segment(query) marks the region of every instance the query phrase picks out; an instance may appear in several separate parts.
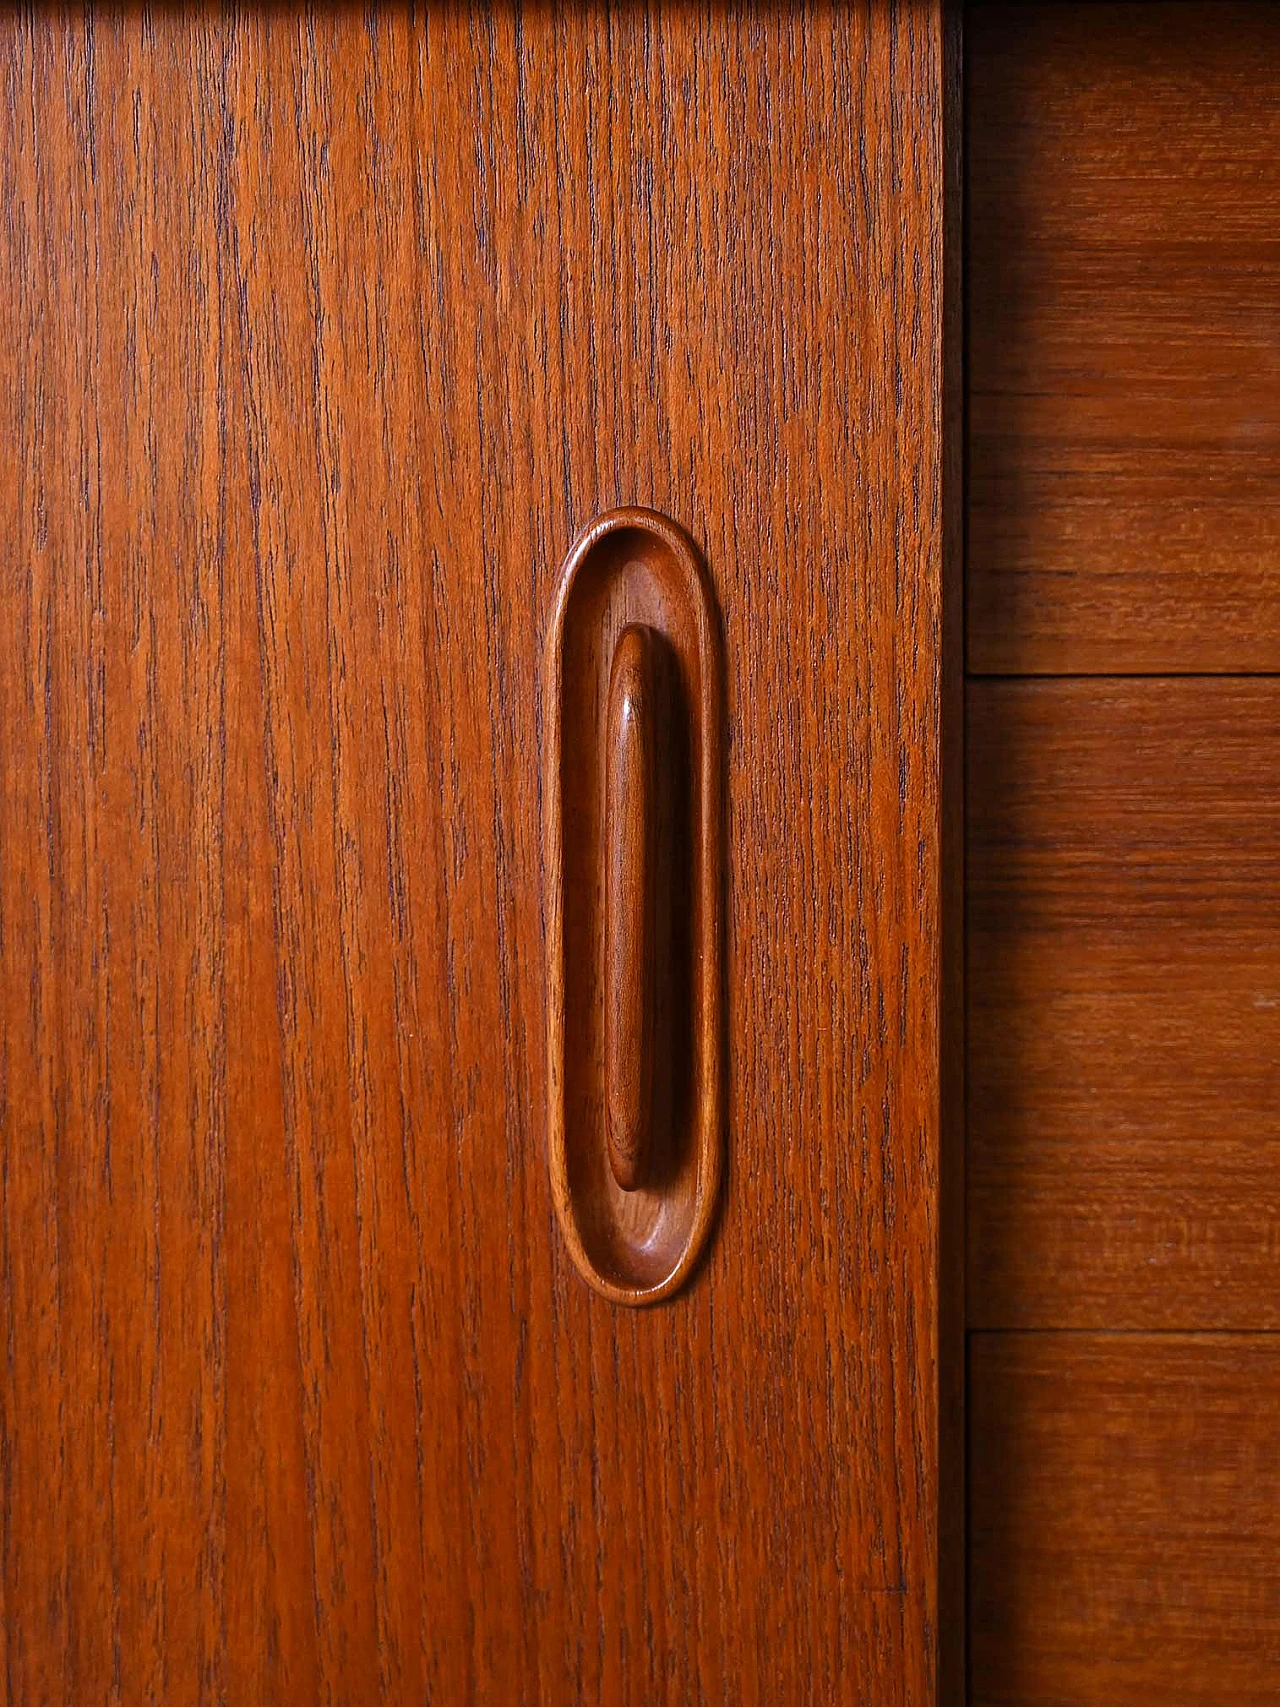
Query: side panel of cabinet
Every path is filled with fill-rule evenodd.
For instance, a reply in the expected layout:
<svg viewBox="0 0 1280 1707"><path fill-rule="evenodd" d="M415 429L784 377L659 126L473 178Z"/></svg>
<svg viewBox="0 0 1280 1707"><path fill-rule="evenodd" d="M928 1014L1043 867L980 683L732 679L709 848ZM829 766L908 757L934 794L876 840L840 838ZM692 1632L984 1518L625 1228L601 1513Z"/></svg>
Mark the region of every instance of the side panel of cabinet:
<svg viewBox="0 0 1280 1707"><path fill-rule="evenodd" d="M8 18L0 77L0 633L3 829L0 839L0 1275L8 1321L0 1353L0 1675L9 1702L816 1702L925 1703L935 1692L938 1636L939 910L943 47L937 3L749 10L513 9ZM709 1254L681 1294L647 1311L612 1306L582 1285L559 1239L546 1166L540 658L558 567L576 530L604 507L648 503L690 529L721 608L725 669L725 1180Z"/></svg>

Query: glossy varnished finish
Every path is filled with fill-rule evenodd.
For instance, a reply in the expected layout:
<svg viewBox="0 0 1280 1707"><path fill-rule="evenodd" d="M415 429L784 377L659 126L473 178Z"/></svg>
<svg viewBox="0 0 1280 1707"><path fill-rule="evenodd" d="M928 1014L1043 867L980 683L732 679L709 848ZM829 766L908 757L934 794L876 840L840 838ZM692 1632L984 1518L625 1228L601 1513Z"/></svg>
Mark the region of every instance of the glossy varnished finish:
<svg viewBox="0 0 1280 1707"><path fill-rule="evenodd" d="M1280 1328L1280 681L1204 678L1175 681L972 682L969 692L969 1320L979 1327Z"/></svg>
<svg viewBox="0 0 1280 1707"><path fill-rule="evenodd" d="M977 4L968 11L969 417L968 665L985 673L1280 670L1280 9L1270 0L1169 4Z"/></svg>
<svg viewBox="0 0 1280 1707"><path fill-rule="evenodd" d="M941 1106L938 1212L939 1244L939 1610L940 1698L943 1703L963 1703L966 1689L966 1426L965 1077L965 864L964 488L963 213L964 191L963 100L963 8L944 8L943 143L943 582L941 644L941 972L942 982L940 1072Z"/></svg>
<svg viewBox="0 0 1280 1707"><path fill-rule="evenodd" d="M574 543L560 576L546 645L543 804L546 825L547 1131L551 1185L558 1221L575 1265L589 1285L616 1304L657 1303L684 1285L703 1253L717 1207L723 1156L723 750L724 686L720 627L710 580L694 542L676 522L644 508L622 508L595 519Z"/></svg>
<svg viewBox="0 0 1280 1707"><path fill-rule="evenodd" d="M661 712L657 633L638 623L622 631L611 666L606 728L606 967L605 1103L610 1165L618 1185L633 1190L645 1180L652 1135L657 1017L657 979L673 952L657 928L657 905L688 874L669 871L665 886L658 880L659 824L665 802L660 791L675 780L659 755ZM668 1051L680 1046L679 1038L663 1038ZM718 849L713 882L722 883Z"/></svg>
<svg viewBox="0 0 1280 1707"><path fill-rule="evenodd" d="M794 11L308 13L9 16L0 79L0 398L11 477L0 483L2 1108L3 1679L12 1703L285 1702L921 1703L933 1697L937 1624L941 32L934 6ZM705 1263L674 1301L622 1310L583 1286L557 1234L544 1147L544 905L539 774L542 642L566 545L595 514L637 501L682 519L702 549L723 615L725 675L725 1190Z"/></svg>
<svg viewBox="0 0 1280 1707"><path fill-rule="evenodd" d="M968 1235L971 1693L975 1707L1092 1707L1273 1702L1280 1670L1278 1387L1280 1305L1280 682L1261 673L1280 668L1280 8L1265 4L1047 4L969 8L968 668L967 710Z"/></svg>
<svg viewBox="0 0 1280 1707"><path fill-rule="evenodd" d="M981 1335L971 1346L972 1705L981 1707L1144 1707L1157 1701L1187 1707L1272 1707L1280 1674L1280 1455L1280 1337L1240 1335Z"/></svg>

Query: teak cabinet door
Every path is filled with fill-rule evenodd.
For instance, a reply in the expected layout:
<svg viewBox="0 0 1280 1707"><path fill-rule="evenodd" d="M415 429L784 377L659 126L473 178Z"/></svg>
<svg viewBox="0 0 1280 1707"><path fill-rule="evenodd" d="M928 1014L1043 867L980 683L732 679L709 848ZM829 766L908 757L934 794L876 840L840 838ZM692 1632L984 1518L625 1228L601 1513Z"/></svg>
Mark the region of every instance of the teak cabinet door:
<svg viewBox="0 0 1280 1707"><path fill-rule="evenodd" d="M0 65L0 728L3 732L0 1347L0 1695L14 1707L99 1703L931 1703L939 1678L940 836L942 505L943 32L936 2L889 6L347 9L9 15ZM554 1215L547 1156L543 650L560 566L579 528L620 504L647 504L686 528L704 560L723 645L723 1177L707 1252L673 1298L645 1309L603 1300L575 1272Z"/></svg>

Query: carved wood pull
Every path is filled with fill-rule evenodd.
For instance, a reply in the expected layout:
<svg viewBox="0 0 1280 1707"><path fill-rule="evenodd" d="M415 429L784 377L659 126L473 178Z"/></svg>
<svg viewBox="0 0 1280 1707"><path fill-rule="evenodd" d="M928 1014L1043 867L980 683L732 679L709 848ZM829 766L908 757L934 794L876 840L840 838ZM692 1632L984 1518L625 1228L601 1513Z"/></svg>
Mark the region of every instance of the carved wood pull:
<svg viewBox="0 0 1280 1707"><path fill-rule="evenodd" d="M547 899L548 1143L550 1175L557 1216L574 1264L596 1290L616 1302L647 1303L668 1296L688 1277L711 1228L721 1166L721 677L718 633L711 595L696 550L682 529L653 511L630 509L607 513L585 529L565 559L548 637L545 674L544 770Z"/></svg>
<svg viewBox="0 0 1280 1707"><path fill-rule="evenodd" d="M637 1188L644 1176L652 1108L655 1013L658 797L659 683L654 638L649 628L632 624L621 634L613 657L606 729L606 966L609 983L606 999L605 1074L609 1158L615 1180L625 1191Z"/></svg>

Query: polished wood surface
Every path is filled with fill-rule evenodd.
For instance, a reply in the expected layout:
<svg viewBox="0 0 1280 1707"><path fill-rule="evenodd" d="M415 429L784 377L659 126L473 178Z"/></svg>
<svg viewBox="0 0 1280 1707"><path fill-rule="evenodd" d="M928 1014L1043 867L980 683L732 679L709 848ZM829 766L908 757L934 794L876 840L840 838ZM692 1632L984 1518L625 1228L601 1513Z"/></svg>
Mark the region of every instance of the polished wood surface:
<svg viewBox="0 0 1280 1707"><path fill-rule="evenodd" d="M963 208L964 204L964 144L963 7L944 7L943 134L943 449L943 571L941 644L941 999L939 1218L939 1694L941 1703L964 1703L966 1690L966 1391L965 976L965 727L964 614L965 452Z"/></svg>
<svg viewBox="0 0 1280 1707"><path fill-rule="evenodd" d="M1280 678L1280 559L1280 8L1270 4L1048 4L969 7L968 66L967 1009L970 1695L975 1707L1211 1707L1275 1701L1280 1667L1280 1338L1280 1242Z"/></svg>
<svg viewBox="0 0 1280 1707"><path fill-rule="evenodd" d="M1144 1707L1159 1701L1186 1707L1272 1707L1280 1661L1280 1337L1243 1335L1191 1336L1014 1334L975 1336L971 1348L971 1703L976 1707Z"/></svg>
<svg viewBox="0 0 1280 1707"><path fill-rule="evenodd" d="M994 673L1280 670L1280 9L1270 0L1194 4L979 4L968 11L968 299L969 419L968 666Z"/></svg>
<svg viewBox="0 0 1280 1707"><path fill-rule="evenodd" d="M1197 679L973 682L969 685L969 1312L979 1327L1251 1328L1280 1326L1280 680Z"/></svg>
<svg viewBox="0 0 1280 1707"><path fill-rule="evenodd" d="M937 1625L941 33L935 5L789 11L347 11L8 15L0 90L0 401L10 477L0 483L2 1071L0 1676L17 1703L603 1702L924 1703L933 1698ZM578 527L617 502L647 502L687 523L715 577L726 659L726 1191L705 1265L670 1305L619 1310L581 1283L557 1234L545 1161L539 660L560 562Z"/></svg>
<svg viewBox="0 0 1280 1707"><path fill-rule="evenodd" d="M592 520L566 556L549 627L544 674L544 770L548 1161L557 1221L574 1264L590 1286L616 1304L654 1304L684 1286L702 1258L716 1213L723 1169L723 890L724 681L720 624L710 575L688 533L669 518L643 508L621 508ZM628 778L617 760L626 695L639 687L648 676L643 741L629 741L635 768L653 775Z"/></svg>
<svg viewBox="0 0 1280 1707"><path fill-rule="evenodd" d="M605 1100L609 1160L616 1182L629 1191L644 1182L651 1144L658 965L660 957L671 958L671 943L659 941L656 911L664 887L670 892L688 877L687 870L670 871L665 887L658 879L658 820L665 804L659 791L675 782L672 761L662 762L659 663L655 630L633 623L620 635L611 665L606 730L606 959L610 982L605 998ZM676 1037L662 1039L669 1053L682 1046ZM723 881L717 856L714 882Z"/></svg>

